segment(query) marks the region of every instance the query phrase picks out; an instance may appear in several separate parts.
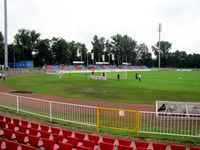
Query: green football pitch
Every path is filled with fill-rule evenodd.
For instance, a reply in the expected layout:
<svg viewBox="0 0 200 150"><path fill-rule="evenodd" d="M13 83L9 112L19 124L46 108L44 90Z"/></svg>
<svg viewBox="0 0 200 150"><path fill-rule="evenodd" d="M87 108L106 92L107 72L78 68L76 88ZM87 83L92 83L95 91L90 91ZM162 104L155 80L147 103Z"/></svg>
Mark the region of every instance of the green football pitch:
<svg viewBox="0 0 200 150"><path fill-rule="evenodd" d="M90 99L95 100L114 101L118 102L137 103L141 103L154 104L155 100L178 101L185 101L200 102L200 71L183 72L171 71L150 71L146 72L136 72L142 75L142 81L140 82L135 80L135 72L127 72L127 79L118 81L116 79L102 80L93 80L88 77L92 74L76 73L64 74L61 78L57 75L39 74L28 75L18 76L11 76L7 78L5 82L0 81L8 87L16 90L25 91L30 91L38 93L43 93L51 95L62 96L70 98Z"/></svg>

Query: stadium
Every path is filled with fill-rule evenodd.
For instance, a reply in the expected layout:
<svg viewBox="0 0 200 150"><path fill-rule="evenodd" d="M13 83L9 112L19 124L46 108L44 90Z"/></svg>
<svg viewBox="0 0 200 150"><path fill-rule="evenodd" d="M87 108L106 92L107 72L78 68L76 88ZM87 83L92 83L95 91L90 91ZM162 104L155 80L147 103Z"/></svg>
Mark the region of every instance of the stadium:
<svg viewBox="0 0 200 150"><path fill-rule="evenodd" d="M98 66L86 67L74 65L66 67L46 65L45 70L18 69L7 71L6 81L2 81L4 86L2 84L0 96L1 108L5 114L9 110L16 117L12 117L5 115L1 115L1 127L5 136L6 129L11 129L12 123L16 126L14 130L21 127L23 121L28 122L27 129L30 133L34 123L37 124L37 135L41 134L40 128L46 124L35 123L38 118L44 118L48 123L65 124L64 128L71 132L72 138L79 138L79 133L84 135L80 142L72 146L77 148L82 144L86 146L88 141L86 137L94 134L83 133L88 132L86 128L90 127L96 132L95 136L99 137L98 145L93 144L92 149L102 147L108 138L111 145L107 144L105 150L110 146L116 146L119 150L121 145L117 143L122 139L129 143L128 145L122 145L123 148L137 147L135 143L140 142L147 147L153 148L153 145L162 143L154 142L148 142L145 140L134 140L134 144L130 139L133 135L136 138L149 138L149 135L154 134L161 138L168 139L167 136L181 137L195 141L198 140L200 134L199 130L200 116L199 93L199 76L199 71L190 70L185 71L175 70L153 70L143 66L116 67L102 66ZM21 119L21 114L34 117L34 121ZM136 80L135 73L142 74L142 81ZM51 132L52 139L56 142L56 133ZM64 135L65 129L59 128L59 134ZM107 133L114 134L120 134L117 136L108 136ZM61 137L63 143L64 139L71 141L68 137ZM120 74L121 79L117 81L117 74ZM163 104L167 105L165 109L160 109ZM48 128L54 128L54 124L50 124ZM77 126L77 129L71 129L72 125ZM123 139L123 136L129 136L129 139ZM173 144L164 143L167 146L173 146ZM80 131L80 125L85 127ZM44 147L45 140L40 147ZM11 123L6 120L12 119ZM17 118L18 124L14 123ZM60 145L58 142L54 147ZM104 79L102 73L105 72ZM191 102L186 101L190 98ZM5 84L8 89L4 88ZM5 121L5 126L2 125ZM44 138L40 137L41 141ZM191 78L193 83L191 85Z"/></svg>
<svg viewBox="0 0 200 150"><path fill-rule="evenodd" d="M151 2L116 1L112 0L106 1L87 0L83 2L78 0L72 1L61 0L57 2L53 1L24 0L9 2L7 11L7 0L4 0L4 17L0 13L0 18L4 18L4 34L2 33L0 25L0 150L200 150L200 59L198 38L199 34L194 29L199 27L198 17L199 11L197 0L189 2L168 1L165 3L152 0ZM163 21L165 31L162 30L162 24L154 21L158 19ZM154 37L157 30L158 34L158 39ZM161 32L165 32L163 37L161 39ZM173 24L177 25L174 31ZM153 28L158 25L158 30ZM32 28L37 30L25 29Z"/></svg>

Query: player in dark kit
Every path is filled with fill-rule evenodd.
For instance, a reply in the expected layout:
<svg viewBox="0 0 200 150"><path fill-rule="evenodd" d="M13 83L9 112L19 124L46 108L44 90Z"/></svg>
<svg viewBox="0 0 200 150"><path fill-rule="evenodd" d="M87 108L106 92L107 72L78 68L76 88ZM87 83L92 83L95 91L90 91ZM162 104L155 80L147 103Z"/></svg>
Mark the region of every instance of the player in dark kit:
<svg viewBox="0 0 200 150"><path fill-rule="evenodd" d="M119 82L120 78L120 74L117 74L117 79Z"/></svg>
<svg viewBox="0 0 200 150"><path fill-rule="evenodd" d="M135 79L138 80L138 74L136 72L135 76Z"/></svg>

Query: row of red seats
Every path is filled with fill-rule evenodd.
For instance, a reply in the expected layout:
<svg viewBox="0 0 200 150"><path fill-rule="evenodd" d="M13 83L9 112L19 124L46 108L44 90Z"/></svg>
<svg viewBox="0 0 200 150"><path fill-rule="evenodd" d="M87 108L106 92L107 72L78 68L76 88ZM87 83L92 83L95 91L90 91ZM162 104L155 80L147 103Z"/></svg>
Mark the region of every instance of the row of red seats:
<svg viewBox="0 0 200 150"><path fill-rule="evenodd" d="M36 150L36 148L28 145L23 144L19 144L16 142L8 140L3 140L5 139L0 138L0 150Z"/></svg>
<svg viewBox="0 0 200 150"><path fill-rule="evenodd" d="M84 148L97 149L99 145L99 147L103 150L113 150L114 147L116 147L120 150L132 150L133 148L132 141L130 140L126 140L120 139L116 140L113 138L102 137L102 140L100 140L100 137L95 135L87 135L87 139L85 134L80 132L74 132L74 136L73 137L73 132L69 130L60 130L59 128L51 127L45 125L41 125L32 122L30 123L27 121L16 119L8 117L0 116L0 126L3 130L4 131L0 134L4 135L6 139L13 140L16 138L19 143L25 143L29 142L29 144L35 147L42 147L40 146L46 147L48 146L56 148L61 147L73 147L79 149L79 147ZM147 150L149 146L148 142L135 141L135 147L140 150ZM166 150L167 146L166 144L158 143L152 143L152 145L153 149L158 150ZM178 145L172 144L171 147L172 150L185 150L187 146L183 145ZM200 148L198 147L190 147L191 150L200 150Z"/></svg>

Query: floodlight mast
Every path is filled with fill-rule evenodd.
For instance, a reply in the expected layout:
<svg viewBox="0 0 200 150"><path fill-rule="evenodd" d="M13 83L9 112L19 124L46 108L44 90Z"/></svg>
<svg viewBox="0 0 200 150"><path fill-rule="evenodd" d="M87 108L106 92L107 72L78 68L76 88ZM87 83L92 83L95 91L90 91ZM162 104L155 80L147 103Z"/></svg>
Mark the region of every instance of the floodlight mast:
<svg viewBox="0 0 200 150"><path fill-rule="evenodd" d="M160 39L161 35L160 34L162 29L160 28L162 28L162 24L160 22L158 27L159 37L159 57L158 68L160 69L161 62L160 53Z"/></svg>
<svg viewBox="0 0 200 150"><path fill-rule="evenodd" d="M8 51L7 36L7 0L4 0L4 67L6 67L7 69L8 65Z"/></svg>

